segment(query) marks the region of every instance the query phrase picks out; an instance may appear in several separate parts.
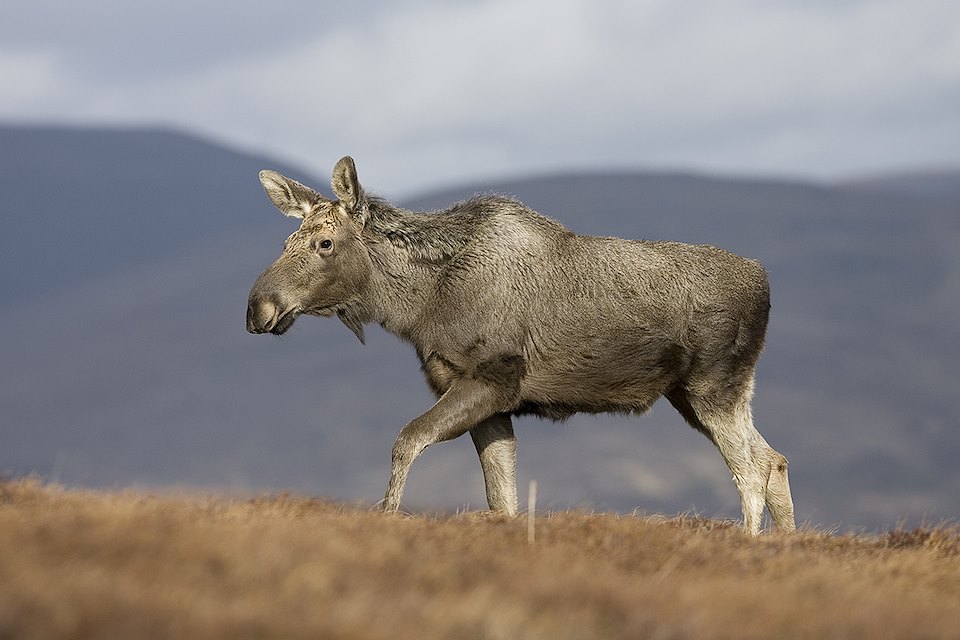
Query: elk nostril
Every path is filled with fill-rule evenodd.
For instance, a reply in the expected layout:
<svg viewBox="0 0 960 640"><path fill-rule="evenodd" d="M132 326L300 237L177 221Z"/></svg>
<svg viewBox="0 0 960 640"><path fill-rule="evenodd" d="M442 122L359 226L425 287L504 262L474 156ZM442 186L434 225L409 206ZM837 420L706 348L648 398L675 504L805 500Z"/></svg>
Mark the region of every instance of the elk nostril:
<svg viewBox="0 0 960 640"><path fill-rule="evenodd" d="M251 300L248 305L247 314L247 320L246 324L248 332L253 333L264 333L270 331L275 325L277 321L277 306L269 300L260 299L258 300Z"/></svg>

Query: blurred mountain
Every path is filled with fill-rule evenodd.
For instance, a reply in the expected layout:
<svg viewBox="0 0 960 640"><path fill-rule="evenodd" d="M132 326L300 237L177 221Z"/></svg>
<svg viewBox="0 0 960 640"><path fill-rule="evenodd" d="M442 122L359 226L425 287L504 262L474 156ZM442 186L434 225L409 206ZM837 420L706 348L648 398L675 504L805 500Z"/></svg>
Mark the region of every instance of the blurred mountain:
<svg viewBox="0 0 960 640"><path fill-rule="evenodd" d="M840 185L856 189L884 193L896 193L910 195L922 198L927 198L957 201L960 197L960 170L940 169L931 169L923 171L895 172L854 178L843 181Z"/></svg>
<svg viewBox="0 0 960 640"><path fill-rule="evenodd" d="M261 225L267 230L269 220L261 215L242 218L243 211L250 212L261 191L258 181L250 181L265 161L259 157L225 150L176 132L165 130L93 130L0 126L0 205L4 214L4 232L0 237L0 289L8 303L76 285L85 280L160 259L224 234L232 225Z"/></svg>
<svg viewBox="0 0 960 640"><path fill-rule="evenodd" d="M245 334L245 296L256 275L278 255L293 225L270 206L255 177L261 167L277 168L326 191L329 177L308 178L276 162L174 132L0 127L0 203L5 229L0 238L0 312L6 324L0 355L0 471L16 474L35 472L64 483L100 486L197 486L245 491L296 490L344 500L376 501L386 485L392 441L401 426L432 404L411 349L372 327L365 348L339 322L304 318L283 338ZM580 233L712 243L763 261L772 275L773 307L767 347L758 372L755 417L764 437L789 457L798 517L811 523L868 528L960 517L960 413L953 401L960 382L956 367L960 321L960 203L958 173L925 189L923 179L820 184L638 172L558 175L465 186L410 199L403 205L432 210L482 191L508 192ZM530 419L518 420L521 495L528 479L538 479L541 505L674 512L695 508L706 515L739 516L739 502L727 469L708 441L692 430L663 402L642 418L579 416L561 425ZM482 480L471 442L464 438L429 449L413 468L405 502L408 508L484 507ZM331 168L341 152L330 150Z"/></svg>

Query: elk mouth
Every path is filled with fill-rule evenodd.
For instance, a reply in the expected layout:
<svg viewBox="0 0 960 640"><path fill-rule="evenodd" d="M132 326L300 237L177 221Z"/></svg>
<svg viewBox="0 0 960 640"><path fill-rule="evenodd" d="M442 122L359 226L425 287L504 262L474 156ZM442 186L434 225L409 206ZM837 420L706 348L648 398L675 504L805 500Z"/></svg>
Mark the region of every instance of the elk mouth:
<svg viewBox="0 0 960 640"><path fill-rule="evenodd" d="M268 329L269 332L275 335L282 335L293 325L300 313L299 309L292 307L282 313L277 317L273 327Z"/></svg>
<svg viewBox="0 0 960 640"><path fill-rule="evenodd" d="M330 317L337 313L338 305L315 306L304 309L296 304L283 308L269 299L255 299L248 303L246 327L248 332L256 334L269 333L276 335L282 335L289 330L299 316L304 314L313 316Z"/></svg>
<svg viewBox="0 0 960 640"><path fill-rule="evenodd" d="M276 335L282 335L291 327L300 313L300 309L295 305L282 309L269 300L253 300L248 305L246 327L248 332L256 334L269 333Z"/></svg>
<svg viewBox="0 0 960 640"><path fill-rule="evenodd" d="M298 307L292 307L284 311L277 316L274 326L265 330L277 336L284 334L294 323L300 315L305 315L325 317L330 317L335 314L337 305L332 305L323 307L313 307L303 310Z"/></svg>

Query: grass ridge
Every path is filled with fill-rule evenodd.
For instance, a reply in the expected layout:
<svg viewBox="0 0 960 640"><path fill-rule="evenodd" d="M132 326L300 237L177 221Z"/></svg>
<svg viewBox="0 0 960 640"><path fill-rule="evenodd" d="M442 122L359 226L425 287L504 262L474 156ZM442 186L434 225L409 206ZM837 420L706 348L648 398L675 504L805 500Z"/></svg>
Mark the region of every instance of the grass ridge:
<svg viewBox="0 0 960 640"><path fill-rule="evenodd" d="M278 638L580 638L959 637L960 621L960 531L949 525L900 529L873 536L806 530L749 537L733 523L687 514L674 517L551 511L537 516L535 544L528 545L526 516L514 518L483 512L383 515L367 507L284 493L246 497L67 489L30 478L0 482L0 638Z"/></svg>

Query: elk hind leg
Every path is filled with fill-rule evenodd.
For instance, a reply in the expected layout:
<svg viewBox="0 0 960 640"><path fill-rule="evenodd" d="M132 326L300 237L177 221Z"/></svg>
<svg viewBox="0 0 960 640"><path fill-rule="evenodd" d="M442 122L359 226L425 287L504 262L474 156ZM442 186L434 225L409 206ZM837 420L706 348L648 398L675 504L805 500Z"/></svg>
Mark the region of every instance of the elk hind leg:
<svg viewBox="0 0 960 640"><path fill-rule="evenodd" d="M786 458L769 446L753 425L750 403L752 385L748 385L734 402L702 397L676 390L668 394L668 398L688 422L714 442L732 473L740 495L745 530L753 534L759 533L763 517L763 509L766 504L776 527L785 530L794 530L793 506L788 483Z"/></svg>

